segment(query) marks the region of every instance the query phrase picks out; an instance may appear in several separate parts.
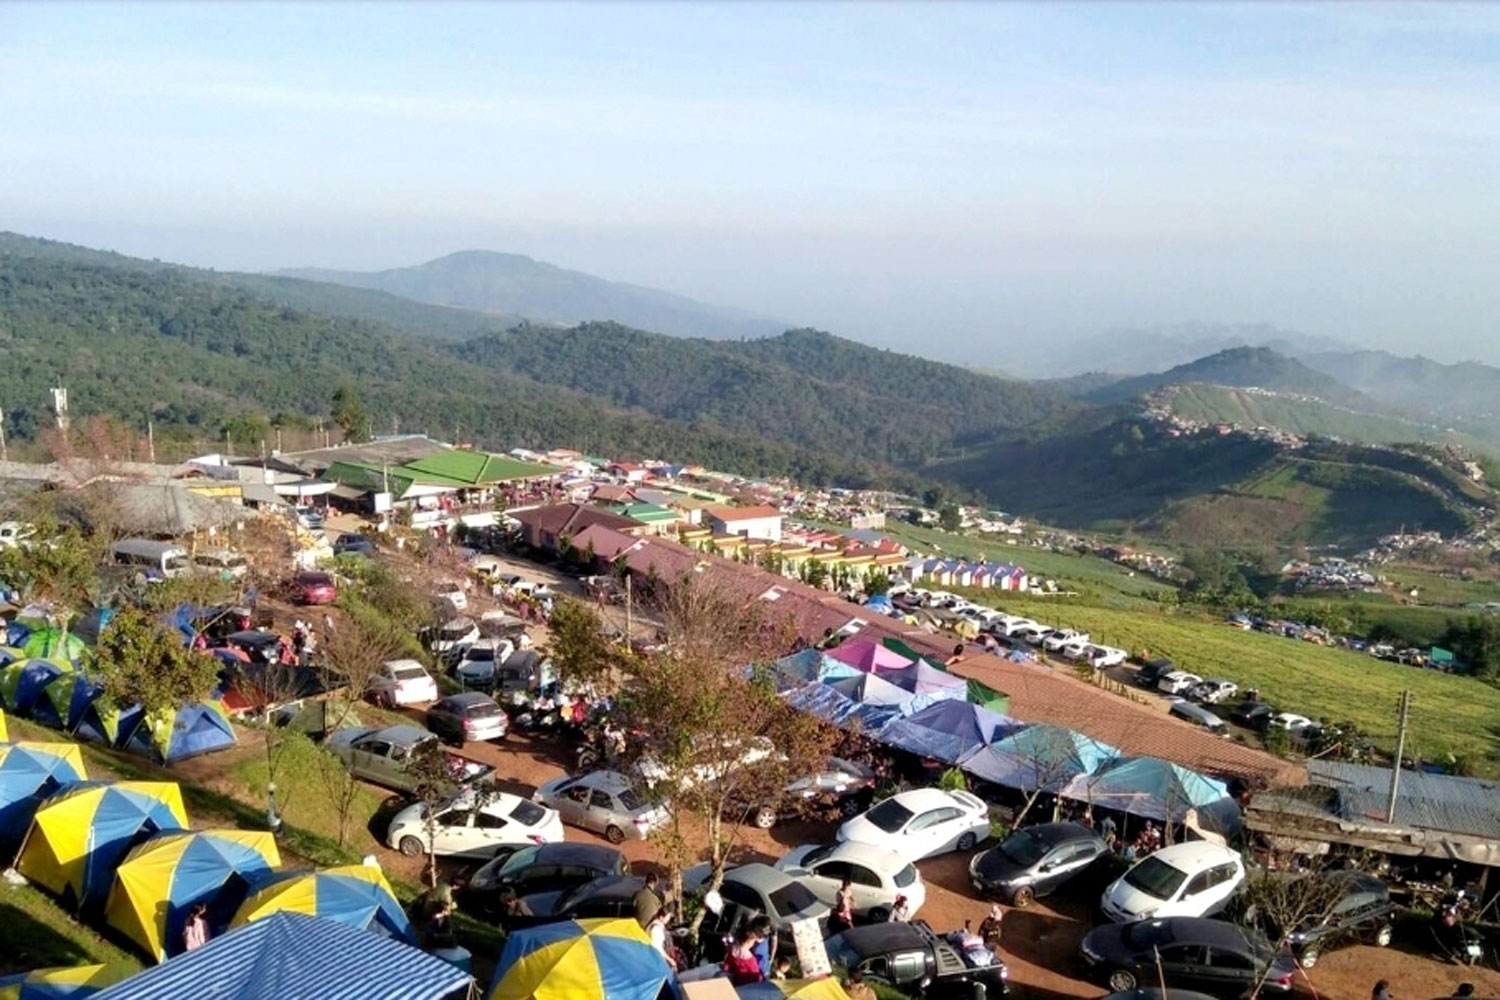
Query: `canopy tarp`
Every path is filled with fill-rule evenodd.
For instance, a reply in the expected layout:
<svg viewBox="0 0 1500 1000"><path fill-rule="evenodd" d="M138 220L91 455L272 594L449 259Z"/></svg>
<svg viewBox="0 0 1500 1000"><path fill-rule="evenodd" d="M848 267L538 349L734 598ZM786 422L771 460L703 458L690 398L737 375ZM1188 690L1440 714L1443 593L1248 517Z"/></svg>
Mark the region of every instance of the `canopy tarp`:
<svg viewBox="0 0 1500 1000"><path fill-rule="evenodd" d="M305 997L320 1000L440 1000L466 988L472 978L453 965L410 946L332 921L283 911L209 940L205 945L96 994L96 1000L286 1000Z"/></svg>
<svg viewBox="0 0 1500 1000"><path fill-rule="evenodd" d="M82 638L66 630L54 627L48 627L34 630L28 635L22 648L27 657L63 660L76 663L90 653L88 647Z"/></svg>
<svg viewBox="0 0 1500 1000"><path fill-rule="evenodd" d="M894 719L886 723L875 736L879 741L906 751L952 764L978 748L986 745L995 739L1021 727L1021 723L1009 717L996 714L962 700L937 701L911 715Z"/></svg>
<svg viewBox="0 0 1500 1000"><path fill-rule="evenodd" d="M234 730L222 705L215 701L205 701L181 707L174 713L141 713L133 719L133 725L122 729L116 744L127 750L149 756L166 763L172 763L185 758L228 748L237 744Z"/></svg>
<svg viewBox="0 0 1500 1000"><path fill-rule="evenodd" d="M831 658L866 672L900 669L911 665L914 661L868 639L853 639L839 645L827 653Z"/></svg>
<svg viewBox="0 0 1500 1000"><path fill-rule="evenodd" d="M769 666L779 692L785 692L820 678L829 661L825 653L817 648L808 648L773 661Z"/></svg>
<svg viewBox="0 0 1500 1000"><path fill-rule="evenodd" d="M968 680L947 672L923 660L919 660L909 667L882 672L880 677L919 696L927 696L935 700L967 698Z"/></svg>
<svg viewBox="0 0 1500 1000"><path fill-rule="evenodd" d="M132 846L154 833L185 828L188 822L179 786L173 782L130 781L126 782L85 781L68 785L39 805L15 864L22 875L77 907L104 902L111 885L115 867Z"/></svg>
<svg viewBox="0 0 1500 1000"><path fill-rule="evenodd" d="M1229 794L1224 783L1176 764L1150 757L1128 757L1115 760L1091 775L1080 774L1067 784L1059 794L1091 805L1167 822L1181 822L1189 810L1215 803Z"/></svg>
<svg viewBox="0 0 1500 1000"><path fill-rule="evenodd" d="M231 921L235 927L260 920L280 911L316 916L411 943L416 939L409 920L379 868L363 865L349 865L327 869L277 874L257 883Z"/></svg>
<svg viewBox="0 0 1500 1000"><path fill-rule="evenodd" d="M884 676L859 670L845 665L838 665L826 672L822 679L822 683L858 703L896 707L904 706L914 698L913 692L889 681Z"/></svg>
<svg viewBox="0 0 1500 1000"><path fill-rule="evenodd" d="M80 747L74 743L32 742L0 743L0 841L14 846L25 836L38 805L64 785L86 779L86 773Z"/></svg>
<svg viewBox="0 0 1500 1000"><path fill-rule="evenodd" d="M960 764L963 770L986 781L1027 792L1042 790L1056 793L1077 776L1091 774L1120 755L1118 750L1068 728L1051 724L1034 724L970 753Z"/></svg>
<svg viewBox="0 0 1500 1000"><path fill-rule="evenodd" d="M100 964L71 967L46 968L0 977L0 1000L84 1000L95 995L101 990L119 980L124 972L119 968Z"/></svg>
<svg viewBox="0 0 1500 1000"><path fill-rule="evenodd" d="M564 921L515 931L506 939L486 1000L656 1000L665 988L676 993L675 975L634 918Z"/></svg>
<svg viewBox="0 0 1500 1000"><path fill-rule="evenodd" d="M837 688L823 683L813 682L791 692L786 696L787 703L793 707L839 725L859 725L867 730L875 730L900 712L897 706L863 703L844 693Z"/></svg>
<svg viewBox="0 0 1500 1000"><path fill-rule="evenodd" d="M1011 700L1009 695L998 691L977 680L969 679L967 683L967 700L988 710L1002 714L1008 714Z"/></svg>
<svg viewBox="0 0 1500 1000"><path fill-rule="evenodd" d="M208 908L208 923L214 931L225 928L246 896L250 880L279 866L280 858L273 834L266 831L214 830L164 832L136 846L118 867L105 910L105 921L159 961L182 951L183 929L192 905L203 902Z"/></svg>
<svg viewBox="0 0 1500 1000"><path fill-rule="evenodd" d="M33 706L40 697L46 684L61 674L74 672L74 666L69 662L33 657L29 657L0 667L0 698L8 710L22 718L30 714Z"/></svg>

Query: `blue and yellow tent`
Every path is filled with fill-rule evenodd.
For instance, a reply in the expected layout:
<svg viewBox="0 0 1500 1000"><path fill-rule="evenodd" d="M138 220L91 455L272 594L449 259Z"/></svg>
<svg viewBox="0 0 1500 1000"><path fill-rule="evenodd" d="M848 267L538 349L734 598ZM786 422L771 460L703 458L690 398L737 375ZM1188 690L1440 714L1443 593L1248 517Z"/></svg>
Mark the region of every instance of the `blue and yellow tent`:
<svg viewBox="0 0 1500 1000"><path fill-rule="evenodd" d="M15 661L0 668L0 698L8 711L23 717L29 715L33 706L40 697L45 686L56 677L76 670L71 663L41 658L28 658Z"/></svg>
<svg viewBox="0 0 1500 1000"><path fill-rule="evenodd" d="M282 911L311 915L382 934L410 943L415 943L415 936L407 915L395 897L385 877L378 868L364 865L350 865L321 870L284 873L258 883L234 916L230 926L237 927Z"/></svg>
<svg viewBox="0 0 1500 1000"><path fill-rule="evenodd" d="M163 832L136 846L118 867L105 910L106 923L131 939L160 962L182 950L182 931L190 908L199 902L207 906L210 927L224 929L245 898L251 881L268 874L281 863L273 834L263 831L212 830Z"/></svg>
<svg viewBox="0 0 1500 1000"><path fill-rule="evenodd" d="M741 1000L850 1000L849 995L838 980L830 976L816 979L767 980L737 987L735 992Z"/></svg>
<svg viewBox="0 0 1500 1000"><path fill-rule="evenodd" d="M74 730L93 701L103 694L102 686L80 670L59 675L46 683L38 700L32 707L32 718L37 721L70 732Z"/></svg>
<svg viewBox="0 0 1500 1000"><path fill-rule="evenodd" d="M84 1000L121 979L124 971L103 965L47 968L0 977L0 1000Z"/></svg>
<svg viewBox="0 0 1500 1000"><path fill-rule="evenodd" d="M0 841L15 845L25 836L38 805L64 785L84 780L86 775L80 747L76 743L19 742L15 743L0 743Z"/></svg>
<svg viewBox="0 0 1500 1000"><path fill-rule="evenodd" d="M665 985L675 991L675 977L669 965L634 918L563 921L515 931L507 939L485 1000L656 1000Z"/></svg>
<svg viewBox="0 0 1500 1000"><path fill-rule="evenodd" d="M32 630L21 647L27 657L52 659L76 663L90 655L90 651L83 639L55 626Z"/></svg>
<svg viewBox="0 0 1500 1000"><path fill-rule="evenodd" d="M4 645L0 645L0 667L27 657L22 648L16 646Z"/></svg>
<svg viewBox="0 0 1500 1000"><path fill-rule="evenodd" d="M78 738L114 747L133 730L143 712L139 704L120 709L102 690L94 689L94 696L81 707L78 718L73 723L73 732Z"/></svg>
<svg viewBox="0 0 1500 1000"><path fill-rule="evenodd" d="M122 782L86 781L67 786L43 802L37 809L15 864L20 873L76 908L103 903L112 884L114 869L131 847L154 832L185 829L188 821L179 787L175 782Z"/></svg>
<svg viewBox="0 0 1500 1000"><path fill-rule="evenodd" d="M205 701L183 706L174 712L140 713L123 720L116 742L118 747L167 763L204 753L208 753L234 746L237 740L227 713L219 701Z"/></svg>
<svg viewBox="0 0 1500 1000"><path fill-rule="evenodd" d="M8 728L4 711L0 709L0 741L8 741Z"/></svg>

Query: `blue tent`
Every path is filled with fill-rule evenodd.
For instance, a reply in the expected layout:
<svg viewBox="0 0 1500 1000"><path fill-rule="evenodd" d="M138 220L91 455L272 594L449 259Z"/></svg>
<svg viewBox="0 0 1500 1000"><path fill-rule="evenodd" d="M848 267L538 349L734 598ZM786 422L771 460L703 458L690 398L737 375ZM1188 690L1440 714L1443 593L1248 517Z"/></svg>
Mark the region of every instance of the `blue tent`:
<svg viewBox="0 0 1500 1000"><path fill-rule="evenodd" d="M321 1000L440 1000L470 985L471 978L453 965L401 942L325 919L289 912L280 912L210 940L204 947L186 953L94 995L93 1000L202 1000L210 983L215 1000L245 1000L313 996Z"/></svg>
<svg viewBox="0 0 1500 1000"><path fill-rule="evenodd" d="M5 626L4 640L3 645L20 648L24 646L32 631L29 626L18 621L14 621Z"/></svg>
<svg viewBox="0 0 1500 1000"><path fill-rule="evenodd" d="M216 702L200 702L182 707L169 717L135 713L127 724L122 725L116 744L123 749L170 763L193 756L225 749L237 743L233 728L222 705Z"/></svg>
<svg viewBox="0 0 1500 1000"><path fill-rule="evenodd" d="M952 764L973 751L1008 733L1021 727L1022 723L963 700L945 700L936 702L908 716L896 718L886 723L874 736L882 742L906 751Z"/></svg>
<svg viewBox="0 0 1500 1000"><path fill-rule="evenodd" d="M1228 796L1226 784L1176 764L1150 757L1117 758L1093 775L1078 775L1061 790L1060 795L1097 806L1166 822L1182 822L1189 810L1217 803Z"/></svg>
<svg viewBox="0 0 1500 1000"><path fill-rule="evenodd" d="M0 743L0 840L14 845L25 836L38 805L64 785L83 780L86 776L78 746L72 743Z"/></svg>
<svg viewBox="0 0 1500 1000"><path fill-rule="evenodd" d="M82 708L74 723L74 735L81 739L111 746L116 745L122 734L128 734L133 731L143 713L141 706L133 705L122 709L115 706L110 698L100 688L92 687L92 696Z"/></svg>
<svg viewBox="0 0 1500 1000"><path fill-rule="evenodd" d="M1039 790L1057 792L1077 776L1091 774L1120 755L1117 749L1065 727L1049 724L1035 724L975 750L959 762L963 770L983 780L1028 792Z"/></svg>
<svg viewBox="0 0 1500 1000"><path fill-rule="evenodd" d="M0 668L0 695L4 698L6 709L20 716L29 716L36 702L41 698L44 687L56 677L74 670L71 664L38 657L20 660Z"/></svg>
<svg viewBox="0 0 1500 1000"><path fill-rule="evenodd" d="M867 597L863 603L864 606L880 613L889 615L895 609L889 596L885 594L878 594Z"/></svg>
<svg viewBox="0 0 1500 1000"><path fill-rule="evenodd" d="M104 693L102 686L82 672L64 673L49 681L32 710L32 717L39 722L70 732L75 728L91 704Z"/></svg>

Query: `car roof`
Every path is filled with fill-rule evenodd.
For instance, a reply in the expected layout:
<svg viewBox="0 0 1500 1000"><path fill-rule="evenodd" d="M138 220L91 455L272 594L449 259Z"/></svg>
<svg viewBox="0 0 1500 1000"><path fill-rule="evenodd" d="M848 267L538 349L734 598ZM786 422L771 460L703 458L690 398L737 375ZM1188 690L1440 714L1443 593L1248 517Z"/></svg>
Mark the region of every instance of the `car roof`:
<svg viewBox="0 0 1500 1000"><path fill-rule="evenodd" d="M856 841L843 841L834 845L833 849L817 860L822 861L834 859L855 862L878 871L893 874L900 872L907 866L906 860L896 853L881 847Z"/></svg>
<svg viewBox="0 0 1500 1000"><path fill-rule="evenodd" d="M581 887L570 897L570 902L594 901L605 899L628 900L645 885L645 877L636 875L624 874L602 876L595 879Z"/></svg>
<svg viewBox="0 0 1500 1000"><path fill-rule="evenodd" d="M1057 822L1026 826L1014 832L1012 836L1019 834L1028 834L1050 846L1054 846L1078 840L1093 840L1099 837L1093 830L1074 822L1061 821Z"/></svg>
<svg viewBox="0 0 1500 1000"><path fill-rule="evenodd" d="M414 667L425 670L425 667L418 661L414 659L403 658L384 661L382 666L394 669L398 668L403 669Z"/></svg>
<svg viewBox="0 0 1500 1000"><path fill-rule="evenodd" d="M434 735L429 731L415 726L403 724L399 724L366 733L362 738L371 737L382 739L395 744L413 745Z"/></svg>
<svg viewBox="0 0 1500 1000"><path fill-rule="evenodd" d="M962 805L943 790L936 788L919 788L902 792L893 797L905 807L915 812L919 812L946 806Z"/></svg>
<svg viewBox="0 0 1500 1000"><path fill-rule="evenodd" d="M1149 856L1172 864L1176 867L1185 866L1198 867L1215 865L1239 857L1238 853L1227 847L1205 840L1192 840L1162 848Z"/></svg>
<svg viewBox="0 0 1500 1000"><path fill-rule="evenodd" d="M537 852L533 859L535 863L563 863L584 865L600 870L608 871L619 868L623 859L621 853L613 848L590 844L562 842L537 845Z"/></svg>
<svg viewBox="0 0 1500 1000"><path fill-rule="evenodd" d="M465 692L444 697L442 701L457 706L467 706L486 703L495 704L494 699L481 692Z"/></svg>
<svg viewBox="0 0 1500 1000"><path fill-rule="evenodd" d="M924 933L922 926L909 922L883 922L854 927L841 932L840 937L853 951L865 956L897 950L924 946L932 940L931 931Z"/></svg>
<svg viewBox="0 0 1500 1000"><path fill-rule="evenodd" d="M1147 922L1148 926L1161 932L1160 940L1192 945L1240 948L1251 942L1244 928L1225 921L1208 918L1172 917Z"/></svg>
<svg viewBox="0 0 1500 1000"><path fill-rule="evenodd" d="M579 786L615 793L633 788L634 784L626 774L612 770L597 770L569 780L565 783L568 787Z"/></svg>
<svg viewBox="0 0 1500 1000"><path fill-rule="evenodd" d="M1223 720L1211 711L1189 702L1175 702L1168 711L1192 719L1206 725L1224 725Z"/></svg>
<svg viewBox="0 0 1500 1000"><path fill-rule="evenodd" d="M762 863L754 863L735 867L725 872L725 881L733 881L760 891L768 895L794 880L784 872Z"/></svg>

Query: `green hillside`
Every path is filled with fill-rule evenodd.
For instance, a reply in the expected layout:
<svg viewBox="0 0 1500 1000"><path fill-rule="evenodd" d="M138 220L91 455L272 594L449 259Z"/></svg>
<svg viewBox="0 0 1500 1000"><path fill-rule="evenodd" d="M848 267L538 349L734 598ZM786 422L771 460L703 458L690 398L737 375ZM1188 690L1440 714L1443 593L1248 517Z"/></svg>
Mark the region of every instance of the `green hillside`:
<svg viewBox="0 0 1500 1000"><path fill-rule="evenodd" d="M1171 410L1182 418L1209 424L1225 423L1241 427L1274 427L1294 434L1334 437L1358 443L1380 444L1423 440L1477 444L1433 425L1352 410L1309 397L1270 394L1217 385L1191 383L1169 388Z"/></svg>
<svg viewBox="0 0 1500 1000"><path fill-rule="evenodd" d="M1347 407L1369 411L1379 411L1379 404L1327 375L1264 347L1239 347L1229 349L1162 372L1117 381L1102 387L1089 395L1089 399L1096 402L1117 402L1137 397L1167 386L1201 383L1238 387L1257 387L1274 391L1310 396Z"/></svg>

